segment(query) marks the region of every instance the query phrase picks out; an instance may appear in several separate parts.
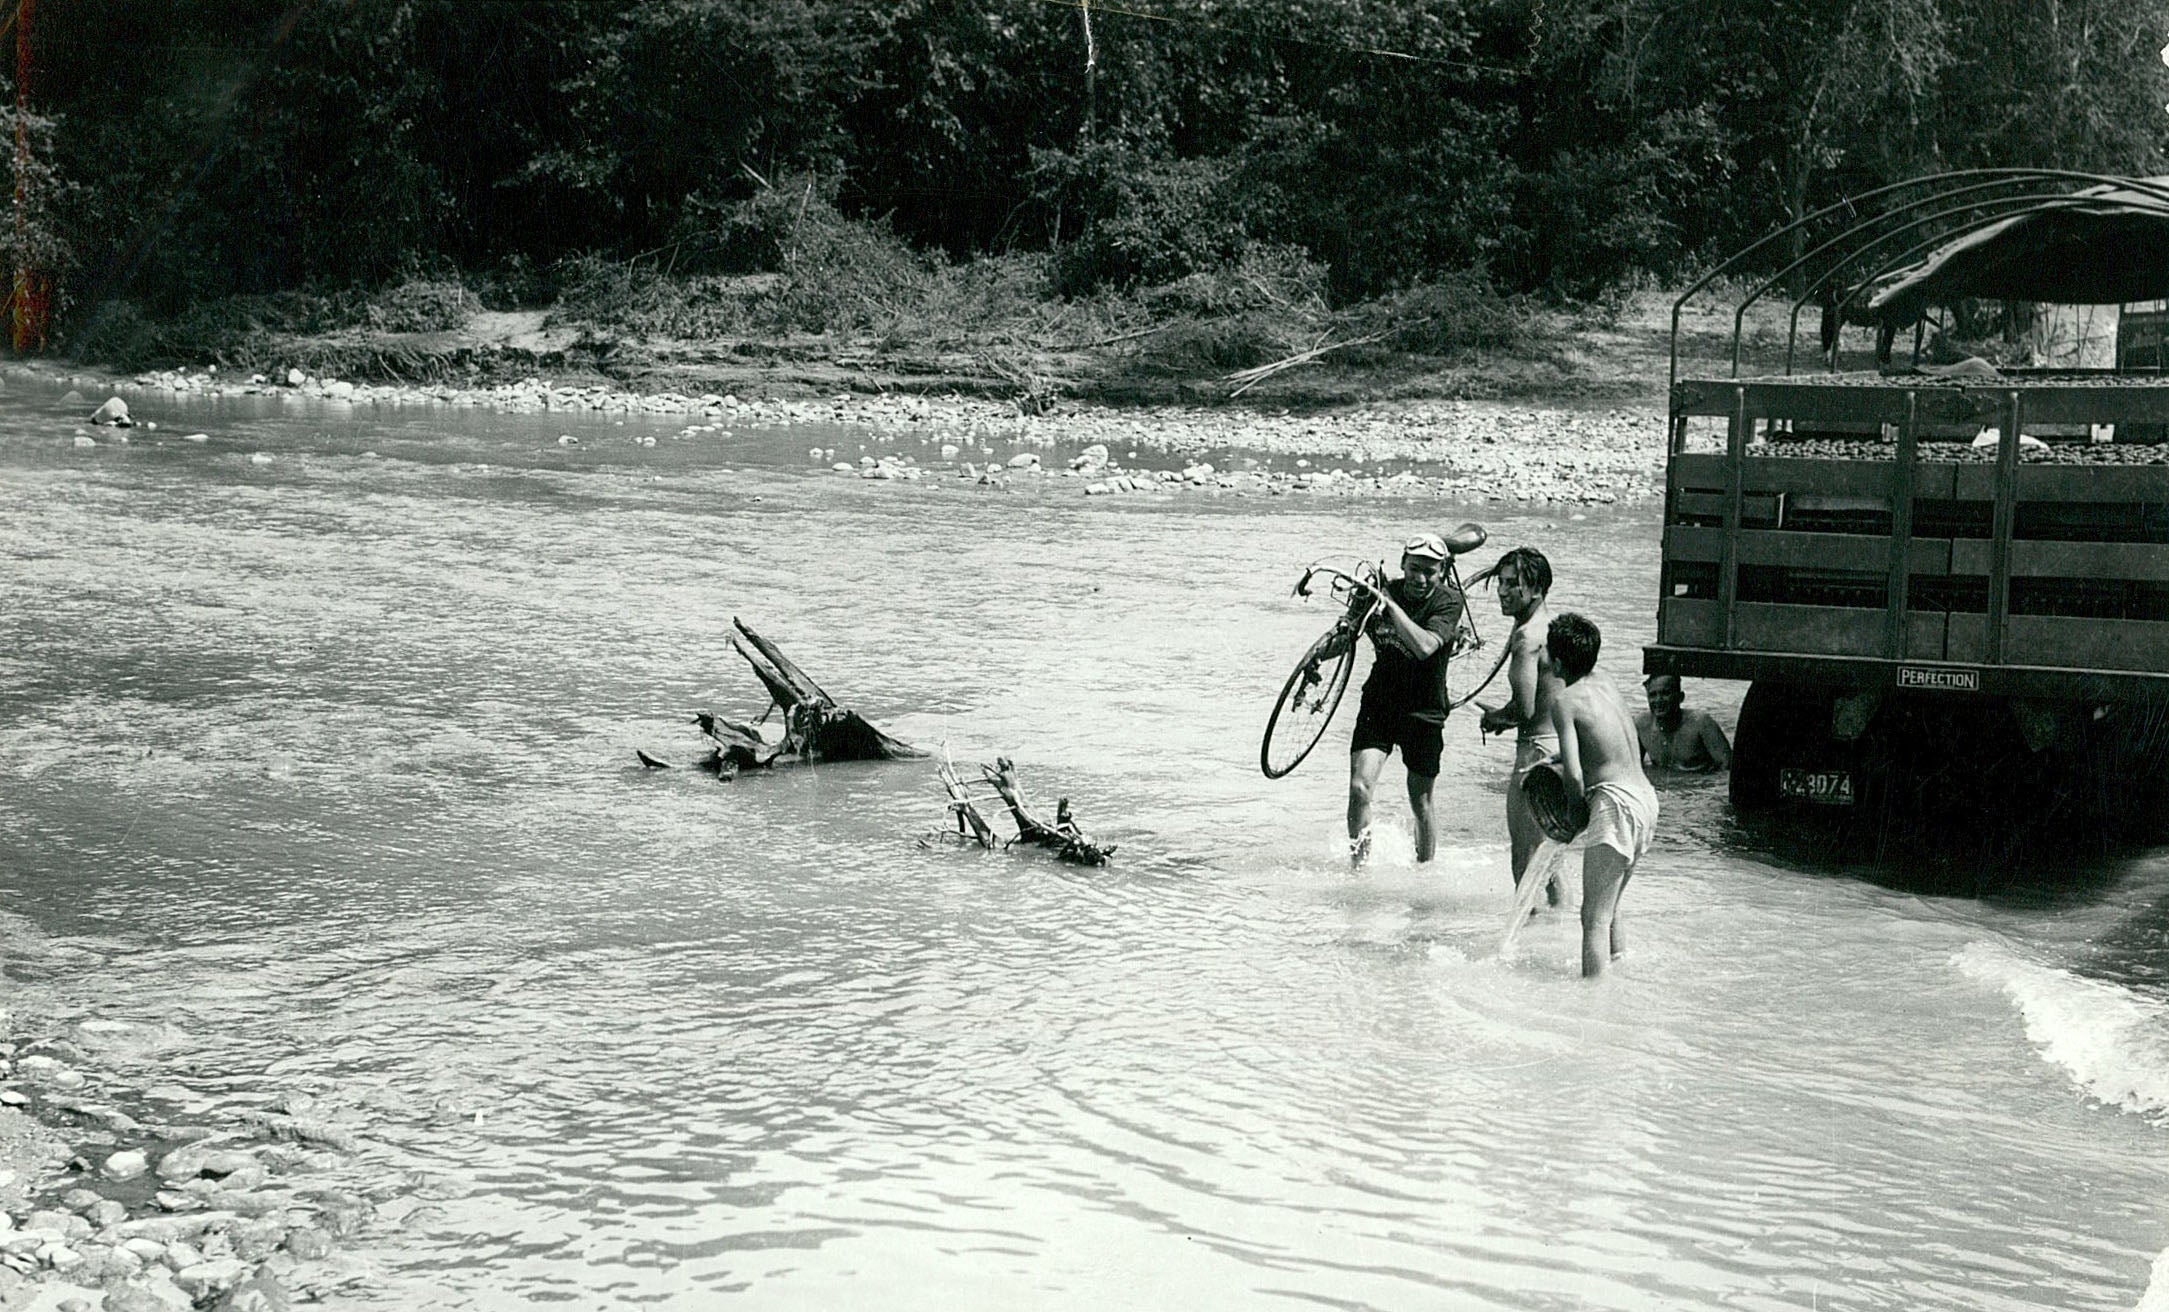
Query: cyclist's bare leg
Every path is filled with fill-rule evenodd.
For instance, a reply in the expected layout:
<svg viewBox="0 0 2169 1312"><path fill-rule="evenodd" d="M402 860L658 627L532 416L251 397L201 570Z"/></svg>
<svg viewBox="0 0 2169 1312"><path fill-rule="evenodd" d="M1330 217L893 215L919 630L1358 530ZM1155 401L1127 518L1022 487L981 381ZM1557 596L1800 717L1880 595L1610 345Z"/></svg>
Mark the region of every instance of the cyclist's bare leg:
<svg viewBox="0 0 2169 1312"><path fill-rule="evenodd" d="M1368 858L1372 805L1376 782L1388 758L1388 751L1374 748L1365 748L1353 752L1351 756L1347 822L1352 864L1361 865Z"/></svg>
<svg viewBox="0 0 2169 1312"><path fill-rule="evenodd" d="M1407 789L1412 811L1415 818L1415 850L1417 863L1428 863L1435 853L1435 833L1433 817L1432 789L1436 776L1422 775L1410 770L1407 779Z"/></svg>

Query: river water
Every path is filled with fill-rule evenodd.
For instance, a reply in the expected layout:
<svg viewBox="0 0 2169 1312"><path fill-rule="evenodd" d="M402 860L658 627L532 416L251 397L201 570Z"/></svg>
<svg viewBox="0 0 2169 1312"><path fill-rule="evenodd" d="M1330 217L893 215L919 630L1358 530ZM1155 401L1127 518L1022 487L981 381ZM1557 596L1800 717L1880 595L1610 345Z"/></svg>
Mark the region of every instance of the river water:
<svg viewBox="0 0 2169 1312"><path fill-rule="evenodd" d="M1328 614L1286 594L1303 561L1475 516L1556 561L1556 602L1605 626L1604 672L1631 690L1652 624L1658 526L1648 510L1583 517L1388 500L1079 498L1074 482L876 484L819 472L866 440L843 431L677 436L678 424L423 409L359 413L138 394L132 445L72 446L77 406L18 382L0 402L0 935L17 1027L103 1017L169 1027L152 1072L214 1107L257 1106L292 1090L392 1110L366 1123L365 1159L432 1200L362 1239L400 1305L981 1308L2162 1308L2168 1301L2169 1049L2169 858L2150 852L2004 880L1987 898L1913 892L1903 871L1848 871L1775 855L1734 827L1717 780L1669 784L1657 842L1625 899L1633 950L1600 986L1579 981L1571 916L1542 917L1500 958L1508 896L1500 792L1510 748L1456 717L1439 786L1440 859L1415 867L1393 765L1378 861L1351 878L1340 833L1347 710L1315 760L1278 783L1256 770L1256 735L1278 679ZM691 709L758 714L765 698L725 641L733 614L777 641L833 693L891 731L972 762L1012 754L1035 797L1071 796L1086 827L1122 848L1104 871L914 842L943 816L927 763L825 766L719 783L693 772L642 772L633 748L691 757ZM1729 726L1738 689L1692 688Z"/></svg>

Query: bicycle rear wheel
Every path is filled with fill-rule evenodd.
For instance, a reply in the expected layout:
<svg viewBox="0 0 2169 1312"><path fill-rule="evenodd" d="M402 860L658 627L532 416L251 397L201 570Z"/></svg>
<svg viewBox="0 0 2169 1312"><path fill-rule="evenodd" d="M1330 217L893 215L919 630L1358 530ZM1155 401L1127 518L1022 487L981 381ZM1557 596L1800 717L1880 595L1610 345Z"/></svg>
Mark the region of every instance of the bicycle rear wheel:
<svg viewBox="0 0 2169 1312"><path fill-rule="evenodd" d="M1269 717L1260 749L1261 770L1269 778L1282 778L1302 762L1321 739L1345 693L1356 658L1356 642L1350 634L1336 654L1333 649L1338 629L1317 641L1290 674Z"/></svg>

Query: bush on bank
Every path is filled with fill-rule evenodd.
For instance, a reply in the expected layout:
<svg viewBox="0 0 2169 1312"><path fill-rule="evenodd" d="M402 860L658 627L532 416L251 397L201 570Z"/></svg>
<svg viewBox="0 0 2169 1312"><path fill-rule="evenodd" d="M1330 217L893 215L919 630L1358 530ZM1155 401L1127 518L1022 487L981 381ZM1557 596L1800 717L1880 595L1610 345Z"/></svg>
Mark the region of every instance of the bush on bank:
<svg viewBox="0 0 2169 1312"><path fill-rule="evenodd" d="M520 261L476 277L444 264L415 265L378 288L326 287L202 300L161 316L132 301L110 301L69 343L79 359L128 371L202 362L269 370L298 359L352 378L429 372L430 342L386 341L389 336L451 332L485 309L541 309L547 324L596 345L661 341L793 343L802 351L898 357L956 356L1000 385L1081 392L1146 380L1204 379L1275 362L1325 344L1350 344L1340 362L1358 366L1525 346L1535 323L1526 300L1501 294L1482 270L1458 271L1354 303L1334 304L1330 271L1297 246L1232 241L1214 257L1125 264L1120 278L1079 279L1082 254L1023 252L954 260L916 250L881 220L854 219L839 209L833 184L806 173L682 224L672 243L630 259L582 253L539 270ZM1175 275L1148 283L1145 270Z"/></svg>

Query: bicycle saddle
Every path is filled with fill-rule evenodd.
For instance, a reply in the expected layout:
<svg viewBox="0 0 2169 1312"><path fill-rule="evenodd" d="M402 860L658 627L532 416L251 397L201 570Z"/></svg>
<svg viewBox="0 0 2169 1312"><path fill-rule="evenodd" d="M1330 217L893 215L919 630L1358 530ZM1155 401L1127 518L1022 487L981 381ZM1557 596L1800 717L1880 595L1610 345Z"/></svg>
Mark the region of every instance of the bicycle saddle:
<svg viewBox="0 0 2169 1312"><path fill-rule="evenodd" d="M1462 524L1444 536L1444 542L1451 555L1458 556L1475 550L1483 546L1487 539L1487 531L1480 525L1472 522Z"/></svg>

